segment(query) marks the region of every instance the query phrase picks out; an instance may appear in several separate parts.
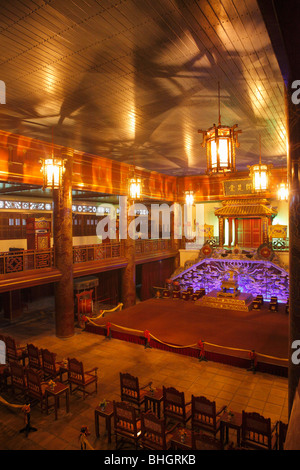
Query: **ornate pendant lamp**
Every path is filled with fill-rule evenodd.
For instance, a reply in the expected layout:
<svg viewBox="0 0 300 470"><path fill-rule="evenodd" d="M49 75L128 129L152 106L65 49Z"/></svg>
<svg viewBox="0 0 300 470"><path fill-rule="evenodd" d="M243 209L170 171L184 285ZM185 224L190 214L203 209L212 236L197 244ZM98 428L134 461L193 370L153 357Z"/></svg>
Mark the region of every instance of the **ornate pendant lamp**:
<svg viewBox="0 0 300 470"><path fill-rule="evenodd" d="M220 86L218 82L218 95L219 117L218 127L215 125L206 131L202 130L198 130L198 132L203 134L203 138L202 147L206 146L207 160L207 173L209 174L229 172L235 172L235 151L236 147L239 147L238 138L238 134L243 131L235 129L239 126L236 124L233 126L226 126L221 124L220 105Z"/></svg>
<svg viewBox="0 0 300 470"><path fill-rule="evenodd" d="M259 163L251 166L250 169L250 176L252 179L252 191L256 193L262 193L268 190L269 189L270 171L273 165L262 164L261 161L261 137L260 140L260 152Z"/></svg>
<svg viewBox="0 0 300 470"><path fill-rule="evenodd" d="M141 197L141 179L135 176L129 179L129 195L131 199L135 200L139 200Z"/></svg>
<svg viewBox="0 0 300 470"><path fill-rule="evenodd" d="M140 200L142 196L142 179L138 176L135 173L135 168L133 168L128 179L128 194L130 199L133 200Z"/></svg>
<svg viewBox="0 0 300 470"><path fill-rule="evenodd" d="M44 180L43 189L48 188L54 189L58 189L61 185L62 181L62 176L65 170L65 163L64 159L60 158L61 157L54 156L53 143L53 129L52 132L52 153L51 157L45 158L42 162L42 167L41 171L43 172L43 176Z"/></svg>

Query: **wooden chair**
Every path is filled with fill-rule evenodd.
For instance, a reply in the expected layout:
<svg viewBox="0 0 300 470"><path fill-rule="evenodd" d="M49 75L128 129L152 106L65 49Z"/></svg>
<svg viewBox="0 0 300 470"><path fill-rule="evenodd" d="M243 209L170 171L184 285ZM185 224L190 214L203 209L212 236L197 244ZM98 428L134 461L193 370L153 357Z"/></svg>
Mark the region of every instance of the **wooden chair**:
<svg viewBox="0 0 300 470"><path fill-rule="evenodd" d="M275 449L278 450L284 450L284 445L286 438L288 426L288 424L284 423L281 421L277 421L276 426L276 440Z"/></svg>
<svg viewBox="0 0 300 470"><path fill-rule="evenodd" d="M141 446L146 449L155 450L166 450L170 449L171 445L171 440L173 436L173 433L178 424L177 422L172 428L167 431L166 429L165 420L157 417L154 413L150 412L141 413Z"/></svg>
<svg viewBox="0 0 300 470"><path fill-rule="evenodd" d="M40 376L38 372L32 369L28 369L26 370L27 380L27 393L29 398L35 399L39 401L41 405L41 411L45 410L44 409L45 400L46 400L45 390L48 384L47 382L42 382Z"/></svg>
<svg viewBox="0 0 300 470"><path fill-rule="evenodd" d="M61 376L61 366L56 361L56 354L51 352L47 349L41 349L42 363L42 368L44 375L45 379L56 379Z"/></svg>
<svg viewBox="0 0 300 470"><path fill-rule="evenodd" d="M95 385L95 393L97 393L97 383L98 379L97 374L98 367L94 367L94 368L88 371L84 372L83 363L74 358L72 359L68 359L68 382L70 385L70 393L72 393L76 390L79 390L83 392L83 397L85 400L86 394L91 394L91 392L87 392L85 388L94 383ZM74 389L72 389L72 385L76 385Z"/></svg>
<svg viewBox="0 0 300 470"><path fill-rule="evenodd" d="M117 402L113 401L114 411L114 429L115 437L116 449L118 449L118 443L125 441L133 442L136 450L139 446L139 441L141 437L141 419L137 417L136 412L136 408L132 405L122 402Z"/></svg>
<svg viewBox="0 0 300 470"><path fill-rule="evenodd" d="M203 396L197 397L192 394L192 419L191 423L193 431L200 429L207 432L212 433L215 438L220 428L220 415L225 411L226 407L225 405L216 412L216 402L208 400L207 398Z"/></svg>
<svg viewBox="0 0 300 470"><path fill-rule="evenodd" d="M191 419L191 402L185 403L185 399L184 392L180 392L172 387L167 388L163 386L163 405L164 415L165 419L169 418L171 421L175 421L184 425Z"/></svg>
<svg viewBox="0 0 300 470"><path fill-rule="evenodd" d="M23 367L25 364L25 360L28 356L27 352L26 347L22 347L17 345L15 339L9 336L5 336L4 339L6 346L6 350L7 362L18 362L22 361Z"/></svg>
<svg viewBox="0 0 300 470"><path fill-rule="evenodd" d="M261 415L255 412L248 412L242 411L242 431L241 446L244 448L248 448L272 450L276 445L276 437L274 434L276 427L277 422L271 430L271 418L265 418Z"/></svg>
<svg viewBox="0 0 300 470"><path fill-rule="evenodd" d="M25 368L20 364L16 362L11 362L10 365L11 383L11 387L13 395L17 395L15 390L19 390L19 395L23 395L25 398L27 394L27 379L25 371Z"/></svg>
<svg viewBox="0 0 300 470"><path fill-rule="evenodd" d="M38 372L40 376L43 374L42 361L41 351L35 345L31 344L27 344L28 360L28 368L32 369Z"/></svg>
<svg viewBox="0 0 300 470"><path fill-rule="evenodd" d="M224 450L224 448L223 444L220 440L215 438L212 436L205 434L201 432L197 433L198 432L192 432L192 450L207 450L211 451L218 450Z"/></svg>
<svg viewBox="0 0 300 470"><path fill-rule="evenodd" d="M141 406L145 401L145 395L147 392L139 387L139 382L138 378L133 376L128 373L120 373L120 383L121 397L121 401L126 401L133 404L137 406L139 410Z"/></svg>

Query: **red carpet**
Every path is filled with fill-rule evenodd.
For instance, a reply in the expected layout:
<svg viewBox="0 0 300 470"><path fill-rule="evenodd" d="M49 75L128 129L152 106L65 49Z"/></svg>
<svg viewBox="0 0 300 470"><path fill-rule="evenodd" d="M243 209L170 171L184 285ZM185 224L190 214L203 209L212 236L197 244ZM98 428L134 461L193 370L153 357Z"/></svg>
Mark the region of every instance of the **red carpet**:
<svg viewBox="0 0 300 470"><path fill-rule="evenodd" d="M249 351L254 349L257 354L258 365L257 370L274 373L286 376L288 363L284 359L288 358L288 331L289 323L288 316L285 312L285 305L279 304L279 312L272 312L268 310L268 302L261 310L241 311L235 311L196 306L193 302L176 299L151 299L119 312L113 312L96 321L102 328L97 327L89 322L86 326L86 331L102 334L106 334L105 324L110 321L112 337L138 342L144 345L145 341L142 337L145 330L149 330L151 337L151 346L163 349L172 350L170 345L191 346L190 348L173 349L174 352L191 355L198 357L199 353L198 340L204 341L206 356L209 360L228 363L242 367L250 367ZM221 348L212 345L223 346Z"/></svg>

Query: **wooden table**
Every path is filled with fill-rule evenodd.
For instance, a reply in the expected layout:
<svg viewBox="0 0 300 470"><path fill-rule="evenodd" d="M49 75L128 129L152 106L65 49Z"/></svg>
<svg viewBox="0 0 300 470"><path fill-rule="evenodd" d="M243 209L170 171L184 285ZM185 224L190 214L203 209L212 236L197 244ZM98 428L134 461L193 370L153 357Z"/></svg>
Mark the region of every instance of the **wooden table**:
<svg viewBox="0 0 300 470"><path fill-rule="evenodd" d="M192 433L190 429L186 429L186 435L184 440L183 442L182 437L179 431L180 430L176 430L171 440L171 448L174 450L180 449L181 450L191 450L192 448Z"/></svg>
<svg viewBox="0 0 300 470"><path fill-rule="evenodd" d="M56 419L57 421L57 411L59 407L59 399L62 394L65 394L66 398L66 408L67 414L69 411L69 397L70 393L69 390L69 386L59 382L56 382L55 386L52 390L48 385L45 390L46 400L46 411L48 415L48 413L49 408L48 399L50 395L54 397L55 421Z"/></svg>
<svg viewBox="0 0 300 470"><path fill-rule="evenodd" d="M221 415L220 422L220 439L223 444L224 440L224 430L226 433L226 439L225 443L229 443L228 442L229 429L233 429L237 431L237 444L239 448L240 446L241 437L242 421L242 414L237 412L234 412L233 416L229 416L228 412L226 412Z"/></svg>
<svg viewBox="0 0 300 470"><path fill-rule="evenodd" d="M105 418L106 424L106 428L108 435L108 443L111 443L111 421L114 413L113 404L114 403L109 402L104 409L100 406L96 408L94 413L95 419L95 429L96 437L98 438L100 437L99 426L99 417L101 417Z"/></svg>
<svg viewBox="0 0 300 470"><path fill-rule="evenodd" d="M163 400L163 390L158 388L159 389L153 389L153 392L149 391L145 394L145 411L146 411L151 407L153 411L157 416L159 419L161 415L161 404Z"/></svg>

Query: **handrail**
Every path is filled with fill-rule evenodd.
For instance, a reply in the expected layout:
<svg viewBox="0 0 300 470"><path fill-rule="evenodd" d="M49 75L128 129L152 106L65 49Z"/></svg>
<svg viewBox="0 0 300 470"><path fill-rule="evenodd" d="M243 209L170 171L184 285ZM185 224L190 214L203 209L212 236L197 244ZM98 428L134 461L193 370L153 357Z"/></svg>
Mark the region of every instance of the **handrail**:
<svg viewBox="0 0 300 470"><path fill-rule="evenodd" d="M22 249L5 252L0 252L0 274L7 274L37 269L55 267L55 249L51 248L47 250L26 250ZM124 246L122 242L111 242L109 243L103 243L87 245L81 245L73 246L73 264L79 264L81 263L121 258L125 256L124 250ZM172 240L166 239L156 239L154 240L136 240L136 255L139 256L154 253L163 252L172 248Z"/></svg>

